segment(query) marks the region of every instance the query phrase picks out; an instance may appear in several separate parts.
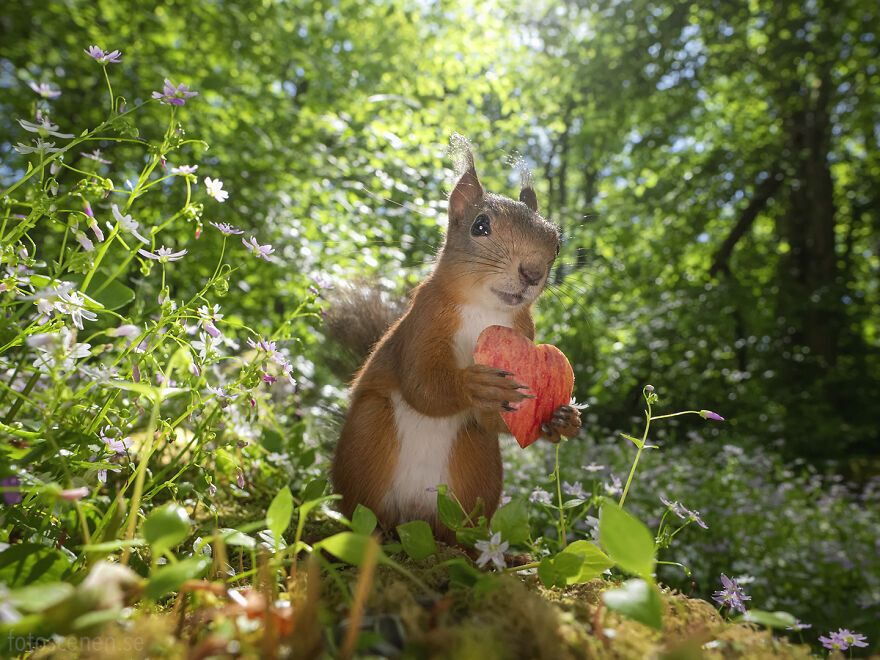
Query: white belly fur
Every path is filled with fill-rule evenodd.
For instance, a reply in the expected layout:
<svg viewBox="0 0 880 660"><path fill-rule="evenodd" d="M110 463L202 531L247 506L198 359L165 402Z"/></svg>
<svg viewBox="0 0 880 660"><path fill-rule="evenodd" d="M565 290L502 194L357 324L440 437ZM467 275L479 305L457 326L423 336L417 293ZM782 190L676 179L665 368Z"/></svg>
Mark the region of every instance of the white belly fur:
<svg viewBox="0 0 880 660"><path fill-rule="evenodd" d="M467 412L447 417L432 417L421 414L404 401L399 391L391 394L399 445L399 454L391 487L385 497L385 510L400 522L433 515L436 510L436 485L449 483L449 457L455 440L462 425L471 415ZM494 310L476 306L463 306L461 310L462 323L454 338L454 352L458 366L462 368L473 363L472 355L479 334L490 325L512 326L512 315L502 310Z"/></svg>

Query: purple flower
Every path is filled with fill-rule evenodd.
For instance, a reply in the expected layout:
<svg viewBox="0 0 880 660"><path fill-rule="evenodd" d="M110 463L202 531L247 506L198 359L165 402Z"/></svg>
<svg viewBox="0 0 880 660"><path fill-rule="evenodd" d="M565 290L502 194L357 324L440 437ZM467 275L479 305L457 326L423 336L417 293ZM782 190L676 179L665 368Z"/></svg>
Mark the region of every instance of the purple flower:
<svg viewBox="0 0 880 660"><path fill-rule="evenodd" d="M239 488L244 489L245 487L245 480L243 472L240 470L238 470L236 476L236 481Z"/></svg>
<svg viewBox="0 0 880 660"><path fill-rule="evenodd" d="M835 632L830 632L828 637L820 636L818 639L826 649L833 650L835 649L844 651L852 647L864 648L868 646L866 636L849 630L842 628Z"/></svg>
<svg viewBox="0 0 880 660"><path fill-rule="evenodd" d="M791 626L787 626L786 630L796 631L800 631L811 628L813 624L807 624L802 622L798 619L795 619L795 622Z"/></svg>
<svg viewBox="0 0 880 660"><path fill-rule="evenodd" d="M36 93L42 97L48 99L54 99L61 95L61 91L53 89L48 83L37 83L32 81L28 83L30 88Z"/></svg>
<svg viewBox="0 0 880 660"><path fill-rule="evenodd" d="M262 376L262 381L270 385L270 386L276 382L277 382L277 378L272 375L268 373L264 373Z"/></svg>
<svg viewBox="0 0 880 660"><path fill-rule="evenodd" d="M186 102L186 100L198 94L198 92L190 91L188 85L182 84L175 86L169 79L165 79L162 92L154 91L151 98L159 100L162 104L169 104L177 106L183 106Z"/></svg>
<svg viewBox="0 0 880 660"><path fill-rule="evenodd" d="M530 502L549 505L552 504L551 494L538 486L530 495L529 498Z"/></svg>
<svg viewBox="0 0 880 660"><path fill-rule="evenodd" d="M712 411L703 409L699 414L705 419L717 421L725 421L725 418Z"/></svg>
<svg viewBox="0 0 880 660"><path fill-rule="evenodd" d="M139 249L138 253L144 257L164 263L177 261L183 258L187 253L186 249L174 253L171 248L162 246L154 253L150 252L144 249Z"/></svg>
<svg viewBox="0 0 880 660"><path fill-rule="evenodd" d="M216 222L211 222L209 223L223 234L227 236L232 235L238 235L243 234L243 230L241 230L228 223Z"/></svg>
<svg viewBox="0 0 880 660"><path fill-rule="evenodd" d="M61 490L60 497L68 501L78 501L89 495L90 490L86 487L80 487L80 488Z"/></svg>
<svg viewBox="0 0 880 660"><path fill-rule="evenodd" d="M19 479L15 476L11 476L0 479L0 486L8 488L16 488L15 490L5 490L2 495L5 503L8 505L19 504L23 499L20 491L16 489L20 484Z"/></svg>
<svg viewBox="0 0 880 660"><path fill-rule="evenodd" d="M103 64L114 63L120 63L122 54L118 49L111 52L107 52L95 45L90 45L88 49L84 49L85 52L97 62Z"/></svg>
<svg viewBox="0 0 880 660"><path fill-rule="evenodd" d="M566 494L579 499L588 499L588 494L584 491L581 481L576 481L570 484L566 480L561 487Z"/></svg>
<svg viewBox="0 0 880 660"><path fill-rule="evenodd" d="M735 579L728 578L724 573L720 577L723 589L714 592L712 598L722 606L726 606L732 610L737 610L744 614L747 611L743 601L751 600L750 596L745 595L741 588L737 583Z"/></svg>
<svg viewBox="0 0 880 660"><path fill-rule="evenodd" d="M259 245L254 236L242 240L243 245L247 248L258 258L269 261L269 256L274 252L274 248L269 244L263 245Z"/></svg>

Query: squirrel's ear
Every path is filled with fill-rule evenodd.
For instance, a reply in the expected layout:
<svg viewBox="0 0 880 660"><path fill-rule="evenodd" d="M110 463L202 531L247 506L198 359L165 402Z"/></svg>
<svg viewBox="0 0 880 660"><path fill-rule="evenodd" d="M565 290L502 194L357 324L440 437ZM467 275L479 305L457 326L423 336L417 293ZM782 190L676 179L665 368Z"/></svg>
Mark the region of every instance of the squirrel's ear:
<svg viewBox="0 0 880 660"><path fill-rule="evenodd" d="M538 204L536 195L532 183L531 174L527 168L522 168L521 189L519 195L519 200L527 205L533 212L538 213Z"/></svg>
<svg viewBox="0 0 880 660"><path fill-rule="evenodd" d="M452 134L452 154L456 162L456 168L459 172L463 172L450 195L448 203L448 213L451 224L456 224L462 221L468 215L468 211L479 205L484 195L484 191L477 174L475 167L472 153L466 139L458 134Z"/></svg>

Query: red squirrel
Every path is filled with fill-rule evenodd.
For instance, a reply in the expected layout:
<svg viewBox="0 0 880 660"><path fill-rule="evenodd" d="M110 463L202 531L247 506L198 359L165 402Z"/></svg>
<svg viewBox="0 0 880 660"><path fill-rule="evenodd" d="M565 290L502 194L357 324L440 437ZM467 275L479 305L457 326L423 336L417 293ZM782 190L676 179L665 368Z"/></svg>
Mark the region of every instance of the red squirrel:
<svg viewBox="0 0 880 660"><path fill-rule="evenodd" d="M350 518L359 503L374 511L386 531L414 518L428 521L439 539L454 543L454 534L437 520L436 487L445 483L468 512L481 501L487 518L497 509L502 488L502 466L498 436L507 429L499 413L527 397L527 387L515 381L510 373L474 363L472 356L478 336L489 325L511 326L533 340L536 333L530 307L543 290L560 247L559 229L538 214L537 198L528 176L524 176L518 202L483 190L469 148L462 146L463 172L449 196L447 236L432 274L415 289L404 315L386 331L354 378L349 409L331 466L334 489L342 496L341 511ZM542 428L548 440L575 435L581 426L578 410L563 404Z"/></svg>

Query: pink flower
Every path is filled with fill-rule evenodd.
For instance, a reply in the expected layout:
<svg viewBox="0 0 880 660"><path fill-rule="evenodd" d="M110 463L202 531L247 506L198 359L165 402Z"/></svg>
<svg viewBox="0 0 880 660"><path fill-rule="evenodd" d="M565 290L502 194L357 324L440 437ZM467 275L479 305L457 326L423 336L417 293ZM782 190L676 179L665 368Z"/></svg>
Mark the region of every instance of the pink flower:
<svg viewBox="0 0 880 660"><path fill-rule="evenodd" d="M86 487L80 487L80 488L61 490L60 497L68 501L78 501L89 495L90 490Z"/></svg>

